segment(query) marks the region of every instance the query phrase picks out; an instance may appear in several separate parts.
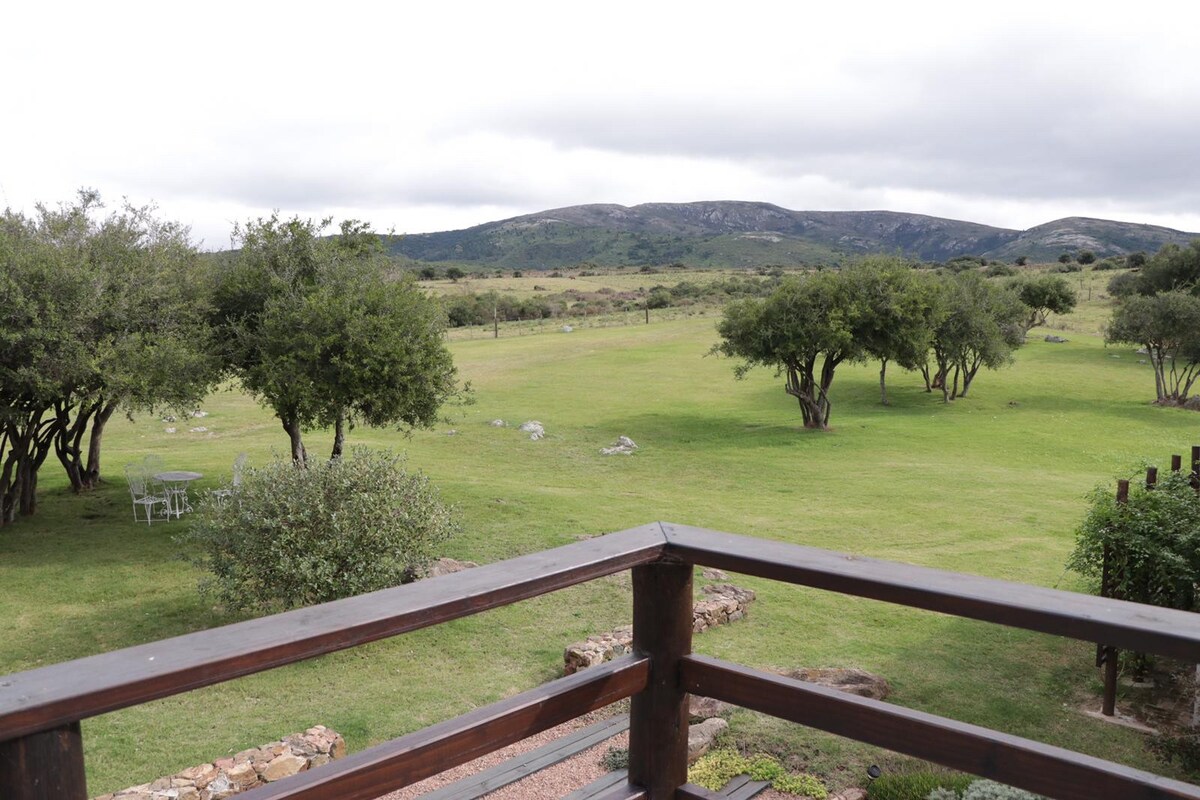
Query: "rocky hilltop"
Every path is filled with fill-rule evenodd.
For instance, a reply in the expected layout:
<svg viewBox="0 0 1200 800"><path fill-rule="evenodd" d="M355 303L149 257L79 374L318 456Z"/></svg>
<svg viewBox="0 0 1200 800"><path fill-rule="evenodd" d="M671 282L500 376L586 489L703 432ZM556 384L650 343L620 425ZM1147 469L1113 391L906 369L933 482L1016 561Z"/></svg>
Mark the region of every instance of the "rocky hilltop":
<svg viewBox="0 0 1200 800"><path fill-rule="evenodd" d="M540 212L454 231L403 236L394 245L395 252L420 261L454 261L513 268L554 268L589 262L601 265L686 263L697 266L792 265L833 264L869 253L898 253L928 261L942 261L967 254L1009 261L1023 255L1033 260L1050 260L1062 253L1090 250L1100 257L1138 251L1154 252L1168 242L1184 244L1200 235L1142 224L1076 217L1054 221L1022 231L964 221L890 211L794 211L767 203L728 201L686 203L649 203L630 207L608 204L582 205Z"/></svg>

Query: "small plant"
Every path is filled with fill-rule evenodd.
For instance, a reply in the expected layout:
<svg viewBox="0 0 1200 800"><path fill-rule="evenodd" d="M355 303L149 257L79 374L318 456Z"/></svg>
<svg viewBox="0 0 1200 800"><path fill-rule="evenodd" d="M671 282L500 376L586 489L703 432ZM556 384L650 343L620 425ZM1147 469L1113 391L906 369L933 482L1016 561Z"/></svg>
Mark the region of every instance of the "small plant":
<svg viewBox="0 0 1200 800"><path fill-rule="evenodd" d="M629 764L629 752L628 748L618 748L614 747L605 752L600 761L601 766L606 770L610 772L623 769L627 769Z"/></svg>
<svg viewBox="0 0 1200 800"><path fill-rule="evenodd" d="M1176 734L1162 733L1150 737L1146 743L1147 748L1160 760L1168 764L1177 763L1180 768L1194 778L1200 775L1200 733L1192 732Z"/></svg>
<svg viewBox="0 0 1200 800"><path fill-rule="evenodd" d="M426 476L405 471L399 455L359 447L343 458L314 463L304 470L278 459L267 466L245 470L235 495L220 505L209 500L200 510L188 532L179 538L198 551L192 560L211 574L201 585L231 610L290 608L329 601L413 581L436 555L436 547L458 530L452 514Z"/></svg>
<svg viewBox="0 0 1200 800"><path fill-rule="evenodd" d="M958 800L959 794L974 780L972 776L950 773L936 773L924 771L883 775L869 784L867 790L868 800L931 800L931 795L935 792L942 793L935 796L935 800Z"/></svg>
<svg viewBox="0 0 1200 800"><path fill-rule="evenodd" d="M824 800L828 795L827 789L818 778L805 774L790 774L773 756L761 754L748 759L729 747L712 751L698 760L688 771L688 781L714 791L719 791L734 777L745 774L757 781L770 781L774 790L820 800Z"/></svg>
<svg viewBox="0 0 1200 800"><path fill-rule="evenodd" d="M992 781L988 780L979 780L971 783L962 796L962 800L1046 800L1042 796Z"/></svg>

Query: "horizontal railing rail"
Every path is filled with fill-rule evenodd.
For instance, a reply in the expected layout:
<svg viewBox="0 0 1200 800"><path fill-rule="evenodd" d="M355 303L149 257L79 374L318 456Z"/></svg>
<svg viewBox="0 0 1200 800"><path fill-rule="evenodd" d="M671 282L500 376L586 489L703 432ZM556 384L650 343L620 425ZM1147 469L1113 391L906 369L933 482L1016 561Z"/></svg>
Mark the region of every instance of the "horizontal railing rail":
<svg viewBox="0 0 1200 800"><path fill-rule="evenodd" d="M703 798L712 794L686 783L687 692L701 694L1065 800L1200 800L1199 787L1029 740L691 654L692 570L703 565L835 592L1200 662L1200 615L659 522L474 569L374 593L6 676L0 679L0 799L85 798L81 719L492 609L628 569L633 571L634 654L562 679L244 795L249 800L293 798L374 798L616 701L631 697L629 782L620 797Z"/></svg>

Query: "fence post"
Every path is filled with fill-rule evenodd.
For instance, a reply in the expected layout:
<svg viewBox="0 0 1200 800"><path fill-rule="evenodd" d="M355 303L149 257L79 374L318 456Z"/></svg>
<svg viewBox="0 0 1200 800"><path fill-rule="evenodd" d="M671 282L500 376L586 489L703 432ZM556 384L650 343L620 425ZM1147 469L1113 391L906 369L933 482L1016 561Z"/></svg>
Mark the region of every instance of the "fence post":
<svg viewBox="0 0 1200 800"><path fill-rule="evenodd" d="M78 721L58 728L33 734L0 743L0 798L7 800L85 800L88 796L86 787L81 729Z"/></svg>
<svg viewBox="0 0 1200 800"><path fill-rule="evenodd" d="M692 564L659 562L633 568L633 649L636 654L648 656L651 660L649 681L646 689L632 698L629 749L629 782L646 790L648 800L668 800L675 797L675 789L687 782L688 709L687 696L681 685L680 659L690 653L693 624Z"/></svg>
<svg viewBox="0 0 1200 800"><path fill-rule="evenodd" d="M1200 446L1192 446L1191 451L1191 482L1193 487L1200 493Z"/></svg>
<svg viewBox="0 0 1200 800"><path fill-rule="evenodd" d="M1107 716L1114 716L1118 674L1118 652L1116 648L1111 646L1105 646L1103 651L1102 660L1105 670L1104 677L1104 690L1101 714ZM1112 568L1109 562L1109 554L1106 548L1105 555L1105 574L1104 583L1108 584L1106 596L1113 597L1119 599L1120 592L1113 587L1116 577L1109 572ZM1118 481L1116 500L1119 505L1123 505L1128 502L1129 480L1123 479Z"/></svg>

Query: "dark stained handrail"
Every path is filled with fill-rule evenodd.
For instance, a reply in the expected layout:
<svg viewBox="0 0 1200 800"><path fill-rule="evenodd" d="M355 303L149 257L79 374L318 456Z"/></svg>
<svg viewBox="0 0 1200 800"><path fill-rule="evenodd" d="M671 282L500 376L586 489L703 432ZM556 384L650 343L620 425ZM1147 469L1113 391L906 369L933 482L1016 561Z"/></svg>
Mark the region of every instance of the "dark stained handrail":
<svg viewBox="0 0 1200 800"><path fill-rule="evenodd" d="M1000 580L841 553L662 522L671 556L693 563L811 587L1093 642L1100 642L1200 663L1200 615L1192 613Z"/></svg>
<svg viewBox="0 0 1200 800"><path fill-rule="evenodd" d="M407 585L40 668L0 678L0 742L100 714L467 616L612 574L660 557L664 546L660 526L653 524Z"/></svg>
<svg viewBox="0 0 1200 800"><path fill-rule="evenodd" d="M695 691L1067 800L1200 798L1200 788L1049 746L882 703L868 701L690 654L690 567L699 564L842 593L1200 662L1200 615L666 523L653 524L405 586L6 676L0 678L0 795L20 799L46 796L83 797L82 777L82 761L78 721L88 717L477 613L628 569L634 569L635 657L622 659L386 743L291 780L246 793L247 800L330 797L369 798L443 770L615 700L633 695L630 778L652 799L707 796L699 787L681 787L680 759L686 747L685 691ZM26 787L41 775L64 781L58 795L40 795Z"/></svg>

